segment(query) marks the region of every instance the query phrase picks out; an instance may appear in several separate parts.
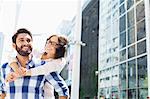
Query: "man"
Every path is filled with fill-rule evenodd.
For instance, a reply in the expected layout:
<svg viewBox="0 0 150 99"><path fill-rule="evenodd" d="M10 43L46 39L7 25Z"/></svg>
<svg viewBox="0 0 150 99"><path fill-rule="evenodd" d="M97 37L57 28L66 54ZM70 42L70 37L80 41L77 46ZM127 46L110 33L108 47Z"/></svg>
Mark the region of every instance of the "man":
<svg viewBox="0 0 150 99"><path fill-rule="evenodd" d="M21 77L12 82L8 83L6 83L6 76L13 71L8 64L9 63L4 63L1 70L1 79L2 83L0 86L0 90L1 98L4 99L4 97L7 99L43 99L43 85L47 82L51 83L54 87L57 92L61 94L60 99L67 99L68 97L68 90L66 86L62 86L63 84L61 79L60 76L57 76L57 79L52 79L55 75L50 74L47 76L42 75L38 76L32 76ZM14 34L12 38L13 46L16 50L17 51L17 55L16 57L18 61L18 65L28 69L33 68L44 64L46 63L42 61L40 62L35 62L35 60L34 59L29 57L32 51L32 41L33 41L31 33L27 30L22 28L17 31L18 32ZM61 84L61 86L55 86L58 85ZM60 82L59 83L59 84L56 83Z"/></svg>

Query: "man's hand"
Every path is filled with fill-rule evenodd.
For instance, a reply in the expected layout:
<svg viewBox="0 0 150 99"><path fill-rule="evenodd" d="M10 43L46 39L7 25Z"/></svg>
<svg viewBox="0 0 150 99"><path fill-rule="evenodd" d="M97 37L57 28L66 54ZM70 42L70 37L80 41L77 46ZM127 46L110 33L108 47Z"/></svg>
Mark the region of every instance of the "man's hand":
<svg viewBox="0 0 150 99"><path fill-rule="evenodd" d="M19 76L17 73L13 72L12 72L8 74L6 78L6 82L11 82L17 79Z"/></svg>

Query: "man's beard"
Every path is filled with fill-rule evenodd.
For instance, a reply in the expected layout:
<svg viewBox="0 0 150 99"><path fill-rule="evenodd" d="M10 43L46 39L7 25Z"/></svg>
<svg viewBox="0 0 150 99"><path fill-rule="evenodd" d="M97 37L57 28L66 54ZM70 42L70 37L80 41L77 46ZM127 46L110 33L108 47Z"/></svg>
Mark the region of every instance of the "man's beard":
<svg viewBox="0 0 150 99"><path fill-rule="evenodd" d="M22 56L29 56L29 55L32 51L32 47L30 46L27 47L30 48L26 51L25 51L21 49L25 46L21 46L20 49L16 44L16 51Z"/></svg>

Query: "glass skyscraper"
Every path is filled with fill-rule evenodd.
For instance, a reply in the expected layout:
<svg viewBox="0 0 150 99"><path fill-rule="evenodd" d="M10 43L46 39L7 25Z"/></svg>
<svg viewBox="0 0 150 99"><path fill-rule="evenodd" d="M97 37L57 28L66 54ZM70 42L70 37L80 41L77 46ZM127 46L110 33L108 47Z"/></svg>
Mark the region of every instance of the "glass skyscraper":
<svg viewBox="0 0 150 99"><path fill-rule="evenodd" d="M150 96L150 88L148 88L148 79L150 82L150 74L148 73L150 66L149 59L150 61L149 49L150 51L150 36L150 15L149 10L150 12L150 7L149 0L100 0L100 13L99 17L100 19L99 23L100 27L99 32L99 85L98 93L99 97L103 97L111 99L117 99L115 98L124 99L147 99L148 96Z"/></svg>

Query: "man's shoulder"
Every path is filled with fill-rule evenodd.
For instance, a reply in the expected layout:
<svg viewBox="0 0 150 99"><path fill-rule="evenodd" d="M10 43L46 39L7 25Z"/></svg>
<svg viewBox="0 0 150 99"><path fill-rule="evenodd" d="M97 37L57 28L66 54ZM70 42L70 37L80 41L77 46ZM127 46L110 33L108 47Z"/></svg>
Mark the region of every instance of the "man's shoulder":
<svg viewBox="0 0 150 99"><path fill-rule="evenodd" d="M8 62L7 62L3 64L1 68L6 68L8 66Z"/></svg>

